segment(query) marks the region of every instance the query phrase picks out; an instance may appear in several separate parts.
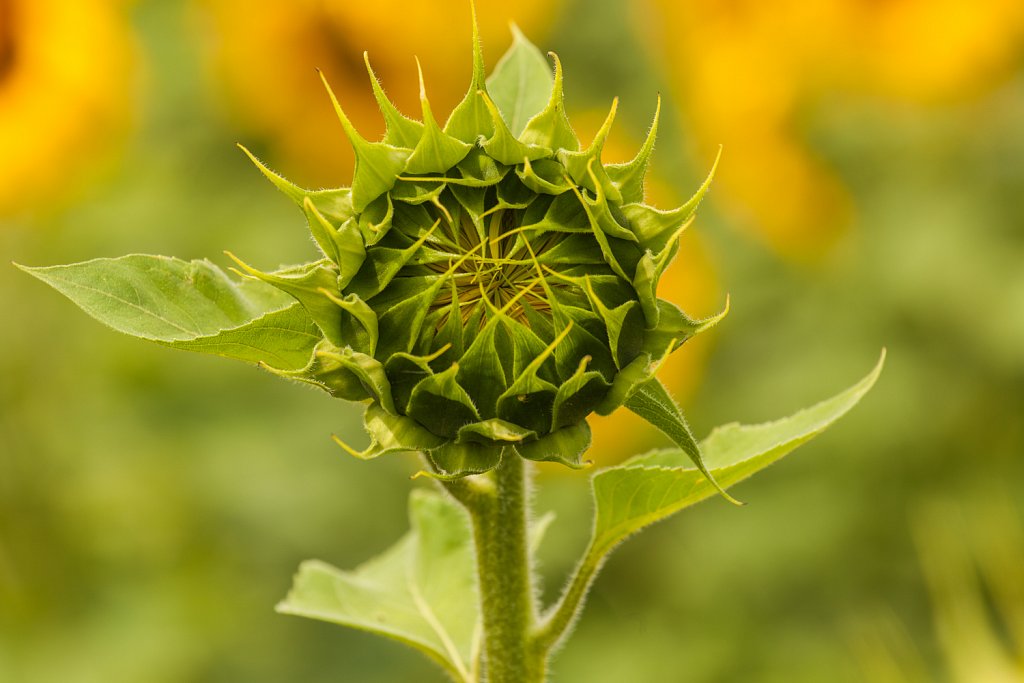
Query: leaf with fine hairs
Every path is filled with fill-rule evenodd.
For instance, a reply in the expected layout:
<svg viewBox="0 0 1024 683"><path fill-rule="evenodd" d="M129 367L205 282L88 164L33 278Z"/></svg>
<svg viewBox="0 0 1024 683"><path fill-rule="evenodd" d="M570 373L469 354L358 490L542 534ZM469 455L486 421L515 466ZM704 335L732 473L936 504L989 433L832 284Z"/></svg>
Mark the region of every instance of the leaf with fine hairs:
<svg viewBox="0 0 1024 683"><path fill-rule="evenodd" d="M177 348L264 364L279 370L298 370L308 363L315 345L322 336L311 318L293 298L272 286L256 281L233 281L219 268L205 260L187 261L162 256L130 255L117 258L102 258L75 264L44 267L18 267L59 291L92 317L122 333Z"/></svg>
<svg viewBox="0 0 1024 683"><path fill-rule="evenodd" d="M603 470L594 475L592 482L597 511L594 534L588 557L601 558L627 537L647 526L715 494L715 486L693 465L689 449L664 449L635 457L618 466ZM700 445L705 465L721 487L727 488L773 463L823 431L850 410L872 387L880 374L884 360L884 352L875 368L863 380L835 396L782 420L756 425L727 424L714 430Z"/></svg>
<svg viewBox="0 0 1024 683"><path fill-rule="evenodd" d="M307 561L301 566L288 597L276 607L279 612L326 621L374 633L408 645L420 651L437 663L459 683L475 683L479 644L479 613L471 537L468 520L456 503L437 493L418 488L410 497L411 530L396 544L381 555L352 571L343 571L318 561Z"/></svg>

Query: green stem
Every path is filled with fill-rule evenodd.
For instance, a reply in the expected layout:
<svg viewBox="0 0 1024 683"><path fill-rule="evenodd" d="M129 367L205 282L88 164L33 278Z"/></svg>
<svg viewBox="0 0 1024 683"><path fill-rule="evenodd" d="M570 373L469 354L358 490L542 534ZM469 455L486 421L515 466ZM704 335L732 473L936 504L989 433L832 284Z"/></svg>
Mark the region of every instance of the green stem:
<svg viewBox="0 0 1024 683"><path fill-rule="evenodd" d="M550 608L541 622L535 634L535 640L541 651L548 652L557 648L572 629L581 611L587 594L603 563L606 554L595 553L591 547L584 556L569 583L564 590L558 602Z"/></svg>
<svg viewBox="0 0 1024 683"><path fill-rule="evenodd" d="M487 683L543 683L546 678L546 652L538 647L533 634L537 620L528 547L528 490L526 464L516 453L507 453L492 474L492 486L446 485L450 493L465 506L471 516L476 552L484 630L484 669Z"/></svg>

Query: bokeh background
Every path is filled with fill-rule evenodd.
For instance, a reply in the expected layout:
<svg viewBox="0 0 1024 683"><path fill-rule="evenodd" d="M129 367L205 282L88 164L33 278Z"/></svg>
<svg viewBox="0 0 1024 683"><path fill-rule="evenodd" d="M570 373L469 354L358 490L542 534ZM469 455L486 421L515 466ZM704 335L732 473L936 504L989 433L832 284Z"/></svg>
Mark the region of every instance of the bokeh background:
<svg viewBox="0 0 1024 683"><path fill-rule="evenodd" d="M487 60L492 66L508 44L507 21L514 18L542 48L558 50L567 70L568 106L582 138L596 129L613 95L622 97L610 157L629 157L647 129L659 91L666 102L650 193L663 207L682 200L698 185L721 143L725 150L719 174L662 292L698 316L716 312L730 292L733 312L707 339L681 350L664 371L699 434L722 422L777 418L854 382L888 346L889 364L874 393L833 431L738 489L742 510L714 499L648 531L619 550L600 579L576 635L555 663L557 682L1024 682L1024 5L1017 0L641 0L527 0L516 4L478 0ZM359 432L357 409L238 364L148 346L103 329L39 283L3 264L0 280L0 680L15 683L441 681L441 674L417 654L371 636L273 613L298 562L311 556L351 568L403 534L412 460L355 461L336 448L327 435ZM381 130L360 60L365 48L399 107L417 112L413 53L421 57L435 111L446 112L469 83L469 26L464 1L0 0L0 256L33 266L138 252L215 259L227 248L260 267L307 260L313 251L301 216L232 146L241 140L283 172L311 187L346 184L352 161L313 69L322 67L363 131ZM539 478L538 506L559 514L542 553L547 594L555 593L587 538L590 511L585 476L545 468ZM595 422L597 462L610 463L663 441L647 427L615 415Z"/></svg>

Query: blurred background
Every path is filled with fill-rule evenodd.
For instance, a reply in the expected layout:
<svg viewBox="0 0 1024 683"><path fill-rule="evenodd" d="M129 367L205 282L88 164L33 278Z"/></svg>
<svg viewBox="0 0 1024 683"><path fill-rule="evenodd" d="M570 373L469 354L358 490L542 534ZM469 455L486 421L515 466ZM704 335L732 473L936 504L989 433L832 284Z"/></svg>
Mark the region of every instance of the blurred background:
<svg viewBox="0 0 1024 683"><path fill-rule="evenodd" d="M889 363L875 391L833 430L737 490L745 509L713 499L629 541L607 565L574 638L556 661L557 682L1024 682L1024 5L1017 0L695 0L478 2L486 58L492 67L509 42L507 23L513 18L541 48L557 50L566 68L568 107L581 138L590 139L615 94L622 98L607 161L630 157L646 132L660 91L666 103L649 194L663 208L682 201L698 186L721 143L725 152L716 181L660 293L698 316L714 313L730 292L733 311L712 335L681 350L663 372L700 435L721 422L770 420L837 392L867 372L885 345ZM442 681L442 675L417 654L368 635L273 613L299 561L313 556L347 569L385 548L403 534L412 458L362 463L337 450L327 435L359 433L358 409L239 364L152 347L103 329L53 292L4 264L0 276L0 680L14 683ZM225 261L224 248L261 267L308 260L314 254L302 217L233 147L239 140L298 182L312 187L346 185L352 160L313 68L324 69L354 121L368 136L382 130L360 60L365 48L390 94L407 113L417 113L414 53L422 59L434 112L445 112L463 94L469 79L469 20L465 2L194 0L0 0L0 256L33 266L138 252ZM542 553L547 592L554 595L585 543L591 512L585 475L545 468L539 478L538 506L559 514ZM591 457L605 465L664 442L650 429L619 415L593 422L600 443Z"/></svg>

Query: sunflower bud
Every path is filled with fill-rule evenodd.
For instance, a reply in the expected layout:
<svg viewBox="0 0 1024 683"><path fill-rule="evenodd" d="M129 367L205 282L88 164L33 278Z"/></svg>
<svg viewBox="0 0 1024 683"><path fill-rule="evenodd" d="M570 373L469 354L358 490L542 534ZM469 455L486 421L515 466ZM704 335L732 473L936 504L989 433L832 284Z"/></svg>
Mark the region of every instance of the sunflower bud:
<svg viewBox="0 0 1024 683"><path fill-rule="evenodd" d="M638 155L626 164L602 165L601 152L615 115L616 103L590 145L583 149L564 112L562 68L554 56L554 78L542 55L517 32L513 48L491 79L486 81L479 39L474 29L473 77L467 94L442 127L433 114L420 75L422 120L405 118L386 97L367 60L370 82L388 128L382 141L369 142L355 130L324 80L357 159L351 188L304 191L253 160L274 183L304 209L322 260L267 274L238 262L247 273L296 297L324 335L307 368L282 374L314 384L343 399L369 401L364 421L373 443L357 455L368 459L399 450L426 453L436 477L449 478L484 472L496 466L504 453L579 467L590 440L587 415L608 413L622 405L672 351L720 317L696 321L656 295L658 280L677 252L679 236L691 218L711 179L683 206L666 212L644 205L643 181L657 130L658 114ZM547 102L527 119L520 110L529 100L506 83L521 63L540 64Z"/></svg>

